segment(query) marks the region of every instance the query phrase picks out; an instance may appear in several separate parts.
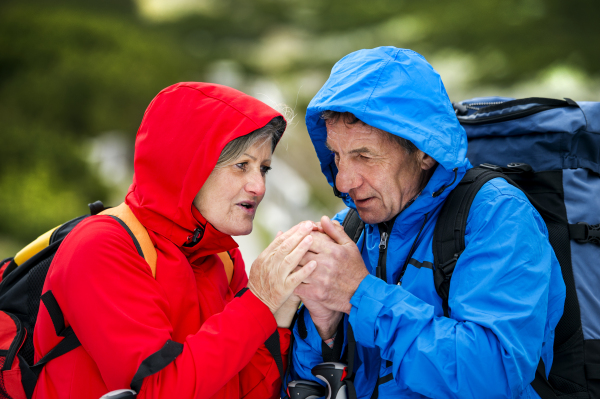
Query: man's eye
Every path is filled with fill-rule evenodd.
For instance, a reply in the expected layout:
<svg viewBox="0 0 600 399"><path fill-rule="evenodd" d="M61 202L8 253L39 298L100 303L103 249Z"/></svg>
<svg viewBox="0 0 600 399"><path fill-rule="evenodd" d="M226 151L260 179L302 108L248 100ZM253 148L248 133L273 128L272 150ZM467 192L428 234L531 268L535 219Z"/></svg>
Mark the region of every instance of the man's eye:
<svg viewBox="0 0 600 399"><path fill-rule="evenodd" d="M362 159L370 159L369 157L362 154L359 154L359 158Z"/></svg>

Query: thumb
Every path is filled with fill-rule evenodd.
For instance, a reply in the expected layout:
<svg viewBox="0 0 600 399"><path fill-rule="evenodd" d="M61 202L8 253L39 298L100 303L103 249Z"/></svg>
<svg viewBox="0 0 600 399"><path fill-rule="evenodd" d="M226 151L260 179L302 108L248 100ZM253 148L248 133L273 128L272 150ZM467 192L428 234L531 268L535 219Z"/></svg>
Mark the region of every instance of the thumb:
<svg viewBox="0 0 600 399"><path fill-rule="evenodd" d="M336 224L332 221L326 216L321 217L321 225L325 233L336 242L341 245L347 244L349 243L353 243L349 236L345 233L343 229L339 223Z"/></svg>

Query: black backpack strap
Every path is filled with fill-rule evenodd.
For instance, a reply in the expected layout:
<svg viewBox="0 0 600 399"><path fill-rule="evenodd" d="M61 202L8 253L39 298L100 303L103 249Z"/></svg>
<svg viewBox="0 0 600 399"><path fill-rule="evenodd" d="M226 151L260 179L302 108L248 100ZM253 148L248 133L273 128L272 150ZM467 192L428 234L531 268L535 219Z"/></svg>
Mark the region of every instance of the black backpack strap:
<svg viewBox="0 0 600 399"><path fill-rule="evenodd" d="M273 334L270 336L268 338L264 343L267 349L274 359L278 369L282 383L284 383L285 373L283 367L283 363L281 351L280 346L280 339L278 330L275 330Z"/></svg>
<svg viewBox="0 0 600 399"><path fill-rule="evenodd" d="M501 168L484 164L485 166L473 168L467 171L460 183L451 191L445 201L438 218L433 235L434 275L434 283L437 293L441 297L445 316L449 317L448 299L451 279L457 260L465 248L464 238L469 210L476 195L482 186L490 180L499 177L505 178L509 183L516 185L501 172Z"/></svg>
<svg viewBox="0 0 600 399"><path fill-rule="evenodd" d="M363 230L364 230L365 224L360 218L358 213L354 208L350 208L344 219L342 225L346 234L356 243L357 243Z"/></svg>
<svg viewBox="0 0 600 399"><path fill-rule="evenodd" d="M535 375L535 379L531 383L531 385L541 398L542 399L557 399L557 395L547 379L545 370L545 366L542 360L540 359Z"/></svg>
<svg viewBox="0 0 600 399"><path fill-rule="evenodd" d="M133 241L137 251L141 257L145 259L143 252L139 243L135 236L131 230L127 225L126 223L116 216L112 215L107 215L109 216L118 222L126 231L129 234Z"/></svg>
<svg viewBox="0 0 600 399"><path fill-rule="evenodd" d="M291 323L289 328L291 331L289 347L286 370L281 385L285 387L290 371L292 360L292 353L294 341L294 335L293 330L295 325L298 324L298 329L302 339L305 339L307 335L306 327L304 321L304 316L305 306L301 306L294 316ZM282 396L282 399L290 399L287 393L287 389L283 389L284 396ZM302 327L305 330L302 333Z"/></svg>
<svg viewBox="0 0 600 399"><path fill-rule="evenodd" d="M459 184L448 196L439 215L434 232L433 241L434 263L435 267L434 274L434 282L436 290L443 302L444 316L449 317L448 299L451 279L457 260L465 248L464 238L469 210L476 195L485 183L497 177L501 177L514 186L519 187L513 181L501 172L502 168L492 165L484 164L479 167L473 168L468 171ZM557 399L556 393L548 381L546 376L544 362L540 359L532 386L542 399ZM534 200L525 192L531 203Z"/></svg>
<svg viewBox="0 0 600 399"><path fill-rule="evenodd" d="M42 295L41 299L45 306L48 312L54 327L57 336L63 337L63 339L34 365L29 368L35 375L36 379L46 363L73 350L81 345L76 335L71 327L65 327L64 316L51 290L49 290Z"/></svg>
<svg viewBox="0 0 600 399"><path fill-rule="evenodd" d="M35 381L46 363L75 349L81 345L72 327L66 327L63 313L51 290L42 294L41 299L47 310L53 324L57 336L63 337L63 339L34 365L28 368L32 373L26 373L28 382L24 386L28 397L32 397L33 391L29 394L28 390L32 390L30 381ZM122 220L115 216L109 215L114 219L122 226L131 237L140 256L144 257L141 247L135 236L126 224ZM36 386L33 383L33 388Z"/></svg>
<svg viewBox="0 0 600 399"><path fill-rule="evenodd" d="M356 390L353 383L355 375L354 362L356 346L356 342L352 328L350 324L348 324L347 331L347 340L348 346L346 355L348 360L347 375L344 381L346 382L347 387L348 399L357 399ZM359 239L365 227L365 223L360 218L358 212L351 207L343 221L342 225L346 234L356 243Z"/></svg>
<svg viewBox="0 0 600 399"><path fill-rule="evenodd" d="M131 385L131 389L138 393L140 392L143 383L143 379L160 371L171 363L182 353L184 345L180 343L170 340L168 340L161 349L147 357L147 358L143 360L132 380Z"/></svg>
<svg viewBox="0 0 600 399"><path fill-rule="evenodd" d="M344 379L345 383L346 381L348 398L351 399L357 399L356 389L354 385L355 371L355 360L356 342L353 331L352 326L348 322L347 333L347 340L348 344L347 351L347 358L348 362L346 379Z"/></svg>

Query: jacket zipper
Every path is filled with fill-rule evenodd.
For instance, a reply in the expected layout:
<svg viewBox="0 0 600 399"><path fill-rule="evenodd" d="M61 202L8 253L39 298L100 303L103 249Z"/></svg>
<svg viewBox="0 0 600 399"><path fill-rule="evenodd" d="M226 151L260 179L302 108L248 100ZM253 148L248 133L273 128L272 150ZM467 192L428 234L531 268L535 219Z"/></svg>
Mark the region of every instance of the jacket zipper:
<svg viewBox="0 0 600 399"><path fill-rule="evenodd" d="M378 265L376 269L376 276L381 279L386 280L383 276L385 276L386 272L385 268L386 268L386 259L387 245L388 235L385 231L381 233L381 238L379 246L379 254Z"/></svg>
<svg viewBox="0 0 600 399"><path fill-rule="evenodd" d="M389 239L389 235L388 231L393 227L396 217L387 222L379 223L378 227L380 232L379 254L378 263L376 270L376 276L387 282L386 260L387 254L387 246Z"/></svg>
<svg viewBox="0 0 600 399"><path fill-rule="evenodd" d="M485 107L495 105L499 105L505 103L503 102L478 102L480 103L476 103L464 104L465 108L473 110L479 110L478 106L479 107Z"/></svg>

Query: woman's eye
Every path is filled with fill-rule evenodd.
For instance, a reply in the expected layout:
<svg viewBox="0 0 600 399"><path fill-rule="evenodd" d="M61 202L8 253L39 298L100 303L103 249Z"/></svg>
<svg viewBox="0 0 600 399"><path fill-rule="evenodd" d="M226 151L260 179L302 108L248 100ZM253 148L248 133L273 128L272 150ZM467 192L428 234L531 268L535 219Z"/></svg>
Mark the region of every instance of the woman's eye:
<svg viewBox="0 0 600 399"><path fill-rule="evenodd" d="M273 167L267 166L262 166L261 168L261 172L263 175L268 173L272 168Z"/></svg>
<svg viewBox="0 0 600 399"><path fill-rule="evenodd" d="M243 163L238 163L234 165L240 169L245 171L247 166L247 162L241 162Z"/></svg>

